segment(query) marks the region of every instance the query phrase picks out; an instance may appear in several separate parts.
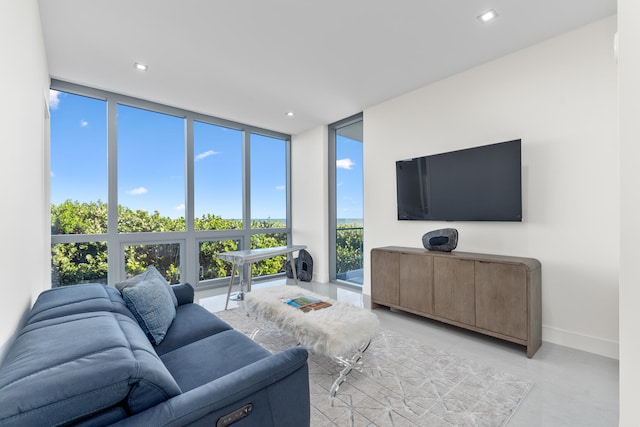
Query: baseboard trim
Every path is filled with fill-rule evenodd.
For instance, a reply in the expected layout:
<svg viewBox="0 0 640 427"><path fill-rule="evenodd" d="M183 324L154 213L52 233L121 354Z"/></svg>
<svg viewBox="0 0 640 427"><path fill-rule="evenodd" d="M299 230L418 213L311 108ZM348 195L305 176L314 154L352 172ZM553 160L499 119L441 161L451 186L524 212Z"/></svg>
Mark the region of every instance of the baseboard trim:
<svg viewBox="0 0 640 427"><path fill-rule="evenodd" d="M619 344L618 342L602 338L574 332L554 327L542 325L542 339L544 341L588 352L615 359L619 359Z"/></svg>

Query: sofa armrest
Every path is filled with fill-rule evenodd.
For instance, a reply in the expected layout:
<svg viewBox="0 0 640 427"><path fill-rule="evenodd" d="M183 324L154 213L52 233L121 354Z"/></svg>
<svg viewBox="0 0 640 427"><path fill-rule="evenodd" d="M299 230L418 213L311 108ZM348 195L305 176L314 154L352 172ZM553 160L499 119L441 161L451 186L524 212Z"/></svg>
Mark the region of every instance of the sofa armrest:
<svg viewBox="0 0 640 427"><path fill-rule="evenodd" d="M189 283L179 284L170 285L178 301L178 305L188 304L189 303L193 303L194 299L194 289Z"/></svg>
<svg viewBox="0 0 640 427"><path fill-rule="evenodd" d="M307 359L308 353L303 347L294 347L255 362L229 374L172 398L154 407L119 422L114 426L182 426L198 423L204 425L215 425L218 419L248 404L252 405L251 413L247 416L248 425L301 427L310 425L309 381Z"/></svg>

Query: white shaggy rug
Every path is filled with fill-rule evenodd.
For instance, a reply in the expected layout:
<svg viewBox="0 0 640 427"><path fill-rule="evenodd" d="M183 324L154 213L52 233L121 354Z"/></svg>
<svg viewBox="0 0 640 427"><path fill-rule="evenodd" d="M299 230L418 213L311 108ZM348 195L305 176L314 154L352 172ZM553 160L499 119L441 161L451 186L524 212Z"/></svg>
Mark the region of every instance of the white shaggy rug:
<svg viewBox="0 0 640 427"><path fill-rule="evenodd" d="M506 372L500 372L473 361L461 358L427 346L393 332L381 329L372 341L363 358L363 372L352 371L333 400L329 395L329 390L340 369L333 359L317 354L309 354L311 403L311 427L382 426L448 427L455 426L505 426L527 395L533 384ZM274 353L297 344L297 340L281 331L270 322L258 322L248 317L244 308L215 313L240 331L248 335L260 328L255 340Z"/></svg>

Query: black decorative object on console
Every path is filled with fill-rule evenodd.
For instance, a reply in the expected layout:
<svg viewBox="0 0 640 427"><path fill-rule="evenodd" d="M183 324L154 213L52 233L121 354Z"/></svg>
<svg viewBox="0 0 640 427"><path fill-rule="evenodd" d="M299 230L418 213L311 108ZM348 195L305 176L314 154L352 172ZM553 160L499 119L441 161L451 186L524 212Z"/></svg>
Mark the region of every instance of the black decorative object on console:
<svg viewBox="0 0 640 427"><path fill-rule="evenodd" d="M298 280L309 282L312 280L313 272L313 259L309 252L303 249L299 251L298 257L294 258L297 276ZM286 277L293 278L293 272L290 261L286 261L285 266L285 271Z"/></svg>
<svg viewBox="0 0 640 427"><path fill-rule="evenodd" d="M430 231L422 236L422 241L424 246L427 250L445 252L450 252L457 247L458 237L458 233L457 229L451 228L447 228Z"/></svg>

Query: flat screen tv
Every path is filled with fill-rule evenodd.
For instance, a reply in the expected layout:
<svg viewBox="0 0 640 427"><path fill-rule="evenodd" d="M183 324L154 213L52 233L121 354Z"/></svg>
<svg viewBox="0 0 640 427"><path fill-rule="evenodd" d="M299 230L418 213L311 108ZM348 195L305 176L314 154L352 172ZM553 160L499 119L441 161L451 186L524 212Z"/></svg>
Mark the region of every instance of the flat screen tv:
<svg viewBox="0 0 640 427"><path fill-rule="evenodd" d="M399 220L481 221L522 221L521 160L521 140L511 141L399 161L396 162L397 200L397 212Z"/></svg>

